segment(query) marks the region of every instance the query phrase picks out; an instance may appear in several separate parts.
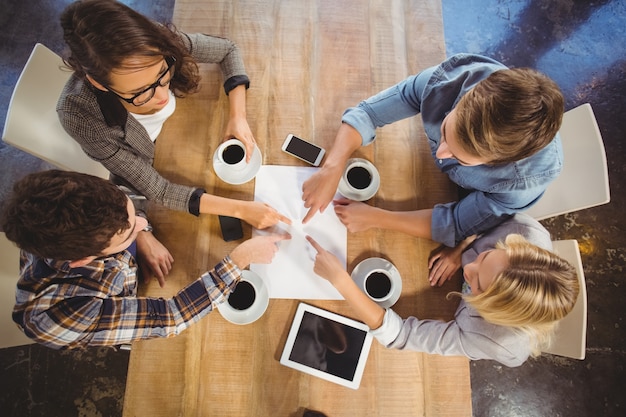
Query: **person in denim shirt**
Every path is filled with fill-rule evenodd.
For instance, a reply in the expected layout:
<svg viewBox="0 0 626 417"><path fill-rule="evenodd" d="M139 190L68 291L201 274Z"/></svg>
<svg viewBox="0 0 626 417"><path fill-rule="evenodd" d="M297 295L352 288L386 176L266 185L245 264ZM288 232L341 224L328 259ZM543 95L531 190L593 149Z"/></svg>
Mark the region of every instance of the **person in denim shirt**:
<svg viewBox="0 0 626 417"><path fill-rule="evenodd" d="M352 233L375 227L387 228L434 240L451 248L469 237L494 227L515 213L527 209L541 197L548 184L560 174L563 161L561 142L557 134L561 124L564 107L563 97L557 85L547 77L531 69L510 69L490 58L468 54L459 54L434 67L429 68L383 91L345 111L340 129L321 169L303 184L303 199L309 211L302 221L306 223L319 210L323 210L330 204L347 160L358 147L370 144L375 140L377 128L420 113L435 164L459 186L465 196L458 201L437 205L431 209L402 212L393 212L343 199L335 202L335 212Z"/></svg>

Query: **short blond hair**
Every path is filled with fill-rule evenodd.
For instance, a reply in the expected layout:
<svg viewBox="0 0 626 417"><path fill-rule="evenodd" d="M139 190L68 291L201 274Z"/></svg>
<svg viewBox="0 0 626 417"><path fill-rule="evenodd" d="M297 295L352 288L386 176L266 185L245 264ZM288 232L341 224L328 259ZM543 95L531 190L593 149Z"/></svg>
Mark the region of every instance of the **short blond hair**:
<svg viewBox="0 0 626 417"><path fill-rule="evenodd" d="M565 260L553 253L530 243L520 235L512 234L507 236L506 241L497 243L496 248L505 250L509 261L509 266L496 276L491 284L483 293L476 295L464 295L463 298L487 321L494 324L516 328L528 334L531 339L533 356L538 355L543 348L549 346L556 323L573 309L579 292L579 284L575 268Z"/></svg>
<svg viewBox="0 0 626 417"><path fill-rule="evenodd" d="M539 151L552 141L560 128L564 109L564 98L557 84L546 76L530 68L498 70L480 82L463 96L456 107L457 115L456 131L464 150L474 156L482 158L493 164L514 162L530 156Z"/></svg>

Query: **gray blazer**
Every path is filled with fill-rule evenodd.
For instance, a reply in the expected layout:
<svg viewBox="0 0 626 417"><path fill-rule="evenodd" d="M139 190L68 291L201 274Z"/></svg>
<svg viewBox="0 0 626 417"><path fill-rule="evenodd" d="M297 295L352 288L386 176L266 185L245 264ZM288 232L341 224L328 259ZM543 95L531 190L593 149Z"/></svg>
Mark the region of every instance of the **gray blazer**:
<svg viewBox="0 0 626 417"><path fill-rule="evenodd" d="M175 210L187 211L198 216L200 195L205 191L200 188L172 183L160 175L152 166L154 157L155 146L144 127L129 113L124 124L116 125L107 120L99 104L96 90L84 79L74 75L67 83L58 101L57 112L61 123L70 136L74 138L91 158L100 162L113 174L127 181L131 186L148 199ZM249 85L249 80L245 70L239 49L231 40L200 34L188 34L181 33L181 37L195 60L201 63L219 63L225 81L224 86L227 94L232 88L242 84Z"/></svg>
<svg viewBox="0 0 626 417"><path fill-rule="evenodd" d="M382 326L372 332L379 342L389 348L408 350L451 356L465 356L472 360L491 359L510 367L520 366L531 354L529 337L525 334L509 327L492 324L486 321L470 306L461 300L453 321L447 322L436 320L421 320L415 317L410 317L404 320L391 309L387 309ZM516 214L515 216L479 237L462 255L462 266L473 262L479 254L486 250L494 248L497 241L502 240L510 233L522 234L529 242L551 251L552 247L549 233L539 222L524 214Z"/></svg>

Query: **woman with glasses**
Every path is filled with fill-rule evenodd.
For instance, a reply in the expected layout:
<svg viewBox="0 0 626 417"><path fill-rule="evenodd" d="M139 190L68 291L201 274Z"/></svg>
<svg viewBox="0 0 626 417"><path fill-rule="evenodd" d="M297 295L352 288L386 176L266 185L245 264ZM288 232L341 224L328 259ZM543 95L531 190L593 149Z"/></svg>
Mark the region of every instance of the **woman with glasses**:
<svg viewBox="0 0 626 417"><path fill-rule="evenodd" d="M314 269L316 273L333 284L352 308L356 317L369 326L374 337L386 347L402 350L410 350L442 355L465 356L472 360L491 359L510 367L519 366L530 356L537 356L550 342L557 322L571 311L577 299L579 288L576 272L570 264L550 251L552 245L548 231L539 222L524 214L518 214L473 240L462 252L449 250L459 257L459 264L463 265L464 283L462 293L456 293L461 299L453 321L412 318L403 319L391 309L383 309L360 290L334 255L324 249L311 238L307 237L317 251Z"/></svg>
<svg viewBox="0 0 626 417"><path fill-rule="evenodd" d="M247 155L252 155L255 140L246 119L246 92L249 82L238 47L227 39L201 34L186 34L152 21L119 2L111 0L81 0L70 4L61 15L61 24L70 53L65 61L74 71L59 100L57 110L62 125L90 157L102 163L112 174L113 181L129 186L147 198L174 210L186 211L195 215L202 213L221 214L239 217L256 228L265 228L280 222L289 220L267 205L261 203L228 199L208 194L201 188L171 183L160 175L152 166L156 140L165 121L174 112L177 99L197 91L200 80L197 63L219 63L224 80L224 89L229 98L229 117L224 134L224 139L236 137L246 145Z"/></svg>

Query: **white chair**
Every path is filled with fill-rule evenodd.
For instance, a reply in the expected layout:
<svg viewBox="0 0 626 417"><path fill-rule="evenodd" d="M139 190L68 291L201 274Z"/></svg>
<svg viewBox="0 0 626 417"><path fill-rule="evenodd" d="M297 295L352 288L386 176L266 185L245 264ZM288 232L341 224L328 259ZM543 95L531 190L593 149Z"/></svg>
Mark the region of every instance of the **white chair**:
<svg viewBox="0 0 626 417"><path fill-rule="evenodd" d="M560 320L552 346L543 352L578 359L585 359L586 341L587 319L587 295L585 283L585 278L577 240L562 240L553 242L553 246L554 252L569 262L575 267L578 277L580 289L578 297L575 306L567 316Z"/></svg>
<svg viewBox="0 0 626 417"><path fill-rule="evenodd" d="M547 188L544 194L537 203L525 212L538 220L588 208L608 203L610 199L608 172L605 150L600 132L591 105L587 103L568 111L564 115L560 134L563 146L564 164L562 172Z"/></svg>
<svg viewBox="0 0 626 417"><path fill-rule="evenodd" d="M23 333L12 320L12 311L15 304L15 298L16 286L19 276L19 249L10 241L6 237L5 233L0 232L0 335L0 348L5 348L35 343Z"/></svg>
<svg viewBox="0 0 626 417"><path fill-rule="evenodd" d="M63 68L63 61L59 56L38 42L34 48L18 80L10 102L2 138L4 142L33 155L61 169L86 173L108 179L109 173L103 165L87 156L76 141L67 134L61 125L56 112L56 105L62 90L72 73L69 69Z"/></svg>

